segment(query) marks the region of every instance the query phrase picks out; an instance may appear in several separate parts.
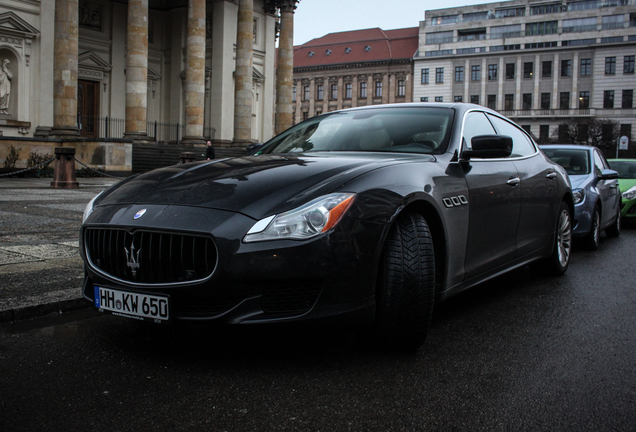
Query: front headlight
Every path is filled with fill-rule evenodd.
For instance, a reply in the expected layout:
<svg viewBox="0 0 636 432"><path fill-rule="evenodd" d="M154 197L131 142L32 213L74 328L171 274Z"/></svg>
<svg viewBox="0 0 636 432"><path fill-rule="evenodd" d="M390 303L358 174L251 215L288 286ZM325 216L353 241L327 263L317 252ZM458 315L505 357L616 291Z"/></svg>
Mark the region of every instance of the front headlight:
<svg viewBox="0 0 636 432"><path fill-rule="evenodd" d="M257 222L248 232L243 239L245 243L260 241L286 239L305 240L326 232L333 229L354 201L355 193L334 193L316 199L296 209L276 215L270 216Z"/></svg>
<svg viewBox="0 0 636 432"><path fill-rule="evenodd" d="M627 200L631 200L635 198L636 198L636 186L635 186L622 193L622 198Z"/></svg>
<svg viewBox="0 0 636 432"><path fill-rule="evenodd" d="M94 201L100 196L103 191L98 194L92 199L90 200L85 209L83 214L82 225L83 225L86 220L90 215L93 211L93 209Z"/></svg>
<svg viewBox="0 0 636 432"><path fill-rule="evenodd" d="M580 203L584 200L585 196L585 190L583 189L575 189L574 191L573 189L573 194L574 204L578 204Z"/></svg>

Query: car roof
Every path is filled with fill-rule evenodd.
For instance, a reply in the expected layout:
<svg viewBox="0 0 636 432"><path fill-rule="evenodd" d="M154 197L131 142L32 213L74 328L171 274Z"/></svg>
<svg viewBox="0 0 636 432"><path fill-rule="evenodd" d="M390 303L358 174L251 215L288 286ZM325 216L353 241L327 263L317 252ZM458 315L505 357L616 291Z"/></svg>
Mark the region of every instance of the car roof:
<svg viewBox="0 0 636 432"><path fill-rule="evenodd" d="M593 149L598 147L586 145L570 144L542 144L538 146L541 148L548 149L579 149L591 151Z"/></svg>

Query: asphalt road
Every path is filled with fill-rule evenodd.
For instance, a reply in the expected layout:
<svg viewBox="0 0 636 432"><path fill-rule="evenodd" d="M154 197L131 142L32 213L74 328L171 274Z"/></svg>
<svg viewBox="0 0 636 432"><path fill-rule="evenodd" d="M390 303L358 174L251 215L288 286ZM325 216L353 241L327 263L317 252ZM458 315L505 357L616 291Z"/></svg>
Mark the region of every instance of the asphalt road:
<svg viewBox="0 0 636 432"><path fill-rule="evenodd" d="M371 351L357 343L354 333L335 329L265 331L194 326L164 327L83 311L50 318L0 327L0 431L279 431L636 431L636 278L635 259L636 229L630 228L617 239L604 238L598 251L575 250L569 271L561 279L535 275L526 267L451 299L437 308L429 337L424 347L415 356Z"/></svg>

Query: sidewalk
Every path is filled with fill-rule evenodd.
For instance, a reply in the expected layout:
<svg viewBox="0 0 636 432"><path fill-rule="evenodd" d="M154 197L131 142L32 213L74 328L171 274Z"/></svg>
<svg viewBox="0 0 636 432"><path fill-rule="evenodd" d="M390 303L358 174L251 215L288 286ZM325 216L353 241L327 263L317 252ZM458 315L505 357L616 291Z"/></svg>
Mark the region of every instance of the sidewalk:
<svg viewBox="0 0 636 432"><path fill-rule="evenodd" d="M120 180L109 178L77 178L80 189L54 189L50 187L51 179L21 178L2 177L0 181L0 323L37 317L55 312L64 311L91 306L81 295L80 288L84 274L82 261L78 251L78 235L85 206L94 196Z"/></svg>

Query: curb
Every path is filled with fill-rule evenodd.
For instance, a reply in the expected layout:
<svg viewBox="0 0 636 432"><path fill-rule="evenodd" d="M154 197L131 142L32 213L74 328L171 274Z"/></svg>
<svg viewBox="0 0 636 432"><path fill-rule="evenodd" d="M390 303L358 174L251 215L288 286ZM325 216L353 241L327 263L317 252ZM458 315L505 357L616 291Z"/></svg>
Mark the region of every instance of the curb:
<svg viewBox="0 0 636 432"><path fill-rule="evenodd" d="M0 323L4 323L24 320L42 317L49 314L59 312L67 312L82 309L86 309L92 306L90 302L83 298L75 298L77 299L64 300L56 302L21 307L0 311Z"/></svg>

